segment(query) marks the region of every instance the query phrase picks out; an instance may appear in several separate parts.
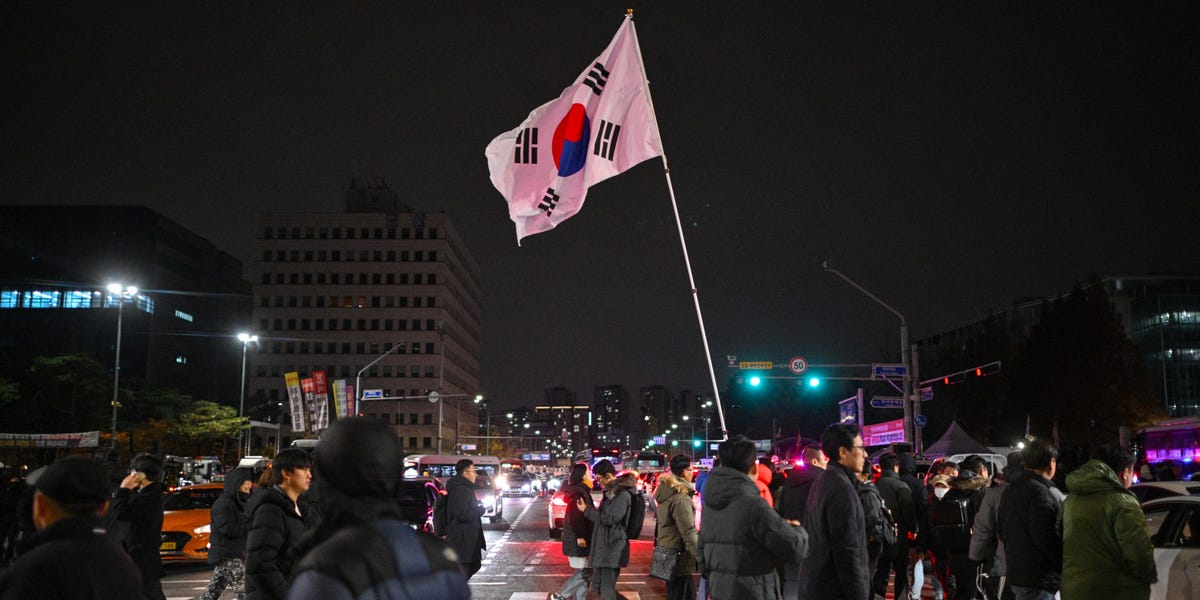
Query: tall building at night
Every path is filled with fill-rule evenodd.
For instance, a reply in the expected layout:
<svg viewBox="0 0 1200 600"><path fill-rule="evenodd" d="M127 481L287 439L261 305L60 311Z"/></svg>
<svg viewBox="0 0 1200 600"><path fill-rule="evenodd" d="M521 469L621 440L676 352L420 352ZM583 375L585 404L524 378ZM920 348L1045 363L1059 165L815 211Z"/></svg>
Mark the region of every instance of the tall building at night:
<svg viewBox="0 0 1200 600"><path fill-rule="evenodd" d="M10 377L28 367L32 358L82 353L95 359L111 372L115 364L118 312L121 319L120 387L124 390L143 383L171 388L198 399L234 406L238 405L242 346L235 334L250 323L249 286L242 278L242 263L176 222L142 206L6 206L0 208L0 366L0 376ZM118 311L117 296L106 289L111 282L139 288Z"/></svg>
<svg viewBox="0 0 1200 600"><path fill-rule="evenodd" d="M634 417L630 415L630 400L628 391L620 384L594 387L593 406L593 416L594 430L591 434L591 444L595 446L628 448L632 439L629 422Z"/></svg>
<svg viewBox="0 0 1200 600"><path fill-rule="evenodd" d="M260 343L253 351L250 390L255 405L270 413L288 409L283 373L296 372L305 378L322 369L330 381L343 380L370 398L360 403L358 413L388 421L408 452L438 452L455 453L479 431L479 410L474 398L480 390L481 299L480 270L447 214L417 212L402 203L397 193L381 180L368 183L353 181L347 193L344 213L269 213L260 215L256 227L257 259L247 268L253 288L253 320ZM440 399L431 402L429 392L438 391Z"/></svg>
<svg viewBox="0 0 1200 600"><path fill-rule="evenodd" d="M551 448L559 458L571 459L575 453L588 447L592 410L590 406L577 404L575 400L575 393L562 387L558 387L545 390L545 405L533 407L539 421L543 421L548 424L552 435Z"/></svg>

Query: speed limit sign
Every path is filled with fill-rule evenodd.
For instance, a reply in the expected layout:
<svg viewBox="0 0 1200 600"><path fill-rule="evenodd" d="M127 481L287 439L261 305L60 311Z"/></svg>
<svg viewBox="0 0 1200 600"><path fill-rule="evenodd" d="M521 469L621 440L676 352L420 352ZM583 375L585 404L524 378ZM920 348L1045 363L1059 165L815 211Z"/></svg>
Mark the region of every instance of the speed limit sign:
<svg viewBox="0 0 1200 600"><path fill-rule="evenodd" d="M803 356L796 356L791 359L789 363L789 368L792 373L796 375L801 375L808 369L808 361Z"/></svg>

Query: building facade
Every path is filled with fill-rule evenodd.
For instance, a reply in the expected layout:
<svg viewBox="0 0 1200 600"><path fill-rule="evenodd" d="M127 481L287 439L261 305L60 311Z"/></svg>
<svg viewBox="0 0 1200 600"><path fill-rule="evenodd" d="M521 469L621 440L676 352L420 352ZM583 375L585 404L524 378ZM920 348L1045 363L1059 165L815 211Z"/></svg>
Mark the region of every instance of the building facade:
<svg viewBox="0 0 1200 600"><path fill-rule="evenodd" d="M252 355L251 393L257 408L271 416L287 412L284 373L295 372L304 378L321 369L330 381L345 380L361 398L356 413L388 421L410 453L460 453L465 437L478 434L479 416L481 321L480 273L474 260L446 213L419 213L404 205L384 181L365 183L354 181L347 193L344 213L270 213L260 215L256 229L257 259L248 266L248 278L253 286L253 322L260 340Z"/></svg>

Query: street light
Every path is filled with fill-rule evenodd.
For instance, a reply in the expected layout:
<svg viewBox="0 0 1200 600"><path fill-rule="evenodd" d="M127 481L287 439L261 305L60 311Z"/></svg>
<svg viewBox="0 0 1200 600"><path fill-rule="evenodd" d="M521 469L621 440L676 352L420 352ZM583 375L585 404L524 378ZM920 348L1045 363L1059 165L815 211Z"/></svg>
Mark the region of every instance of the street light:
<svg viewBox="0 0 1200 600"><path fill-rule="evenodd" d="M237 339L242 342L243 347L242 368L239 408L239 424L244 417L244 403L246 384L247 360L247 348L249 343L257 343L258 336L249 334L245 332L238 332ZM239 429L239 450L244 457L249 454L250 436L246 434L243 423L241 429Z"/></svg>
<svg viewBox="0 0 1200 600"><path fill-rule="evenodd" d="M117 409L119 405L118 399L120 364L120 355L123 315L123 306L126 296L137 295L137 286L125 286L119 283L112 283L107 286L108 291L117 296L118 315L115 352L113 395L111 405L112 409L111 426L111 448L115 449L117 430Z"/></svg>

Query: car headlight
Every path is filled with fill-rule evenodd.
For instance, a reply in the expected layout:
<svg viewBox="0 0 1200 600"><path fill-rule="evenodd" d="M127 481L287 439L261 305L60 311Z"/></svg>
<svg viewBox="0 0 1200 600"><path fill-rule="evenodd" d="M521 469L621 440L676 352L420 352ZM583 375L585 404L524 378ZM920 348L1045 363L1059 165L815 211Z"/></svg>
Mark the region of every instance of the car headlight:
<svg viewBox="0 0 1200 600"><path fill-rule="evenodd" d="M531 488L529 484L525 484L521 486L521 490L524 491L529 491Z"/></svg>
<svg viewBox="0 0 1200 600"><path fill-rule="evenodd" d="M204 525L193 529L193 533L198 534L209 534L211 530L209 523Z"/></svg>
<svg viewBox="0 0 1200 600"><path fill-rule="evenodd" d="M494 502L494 495L487 495L482 498L482 504L486 506L492 505Z"/></svg>
<svg viewBox="0 0 1200 600"><path fill-rule="evenodd" d="M555 478L548 481L548 487L555 489L559 489L561 486L561 479Z"/></svg>

